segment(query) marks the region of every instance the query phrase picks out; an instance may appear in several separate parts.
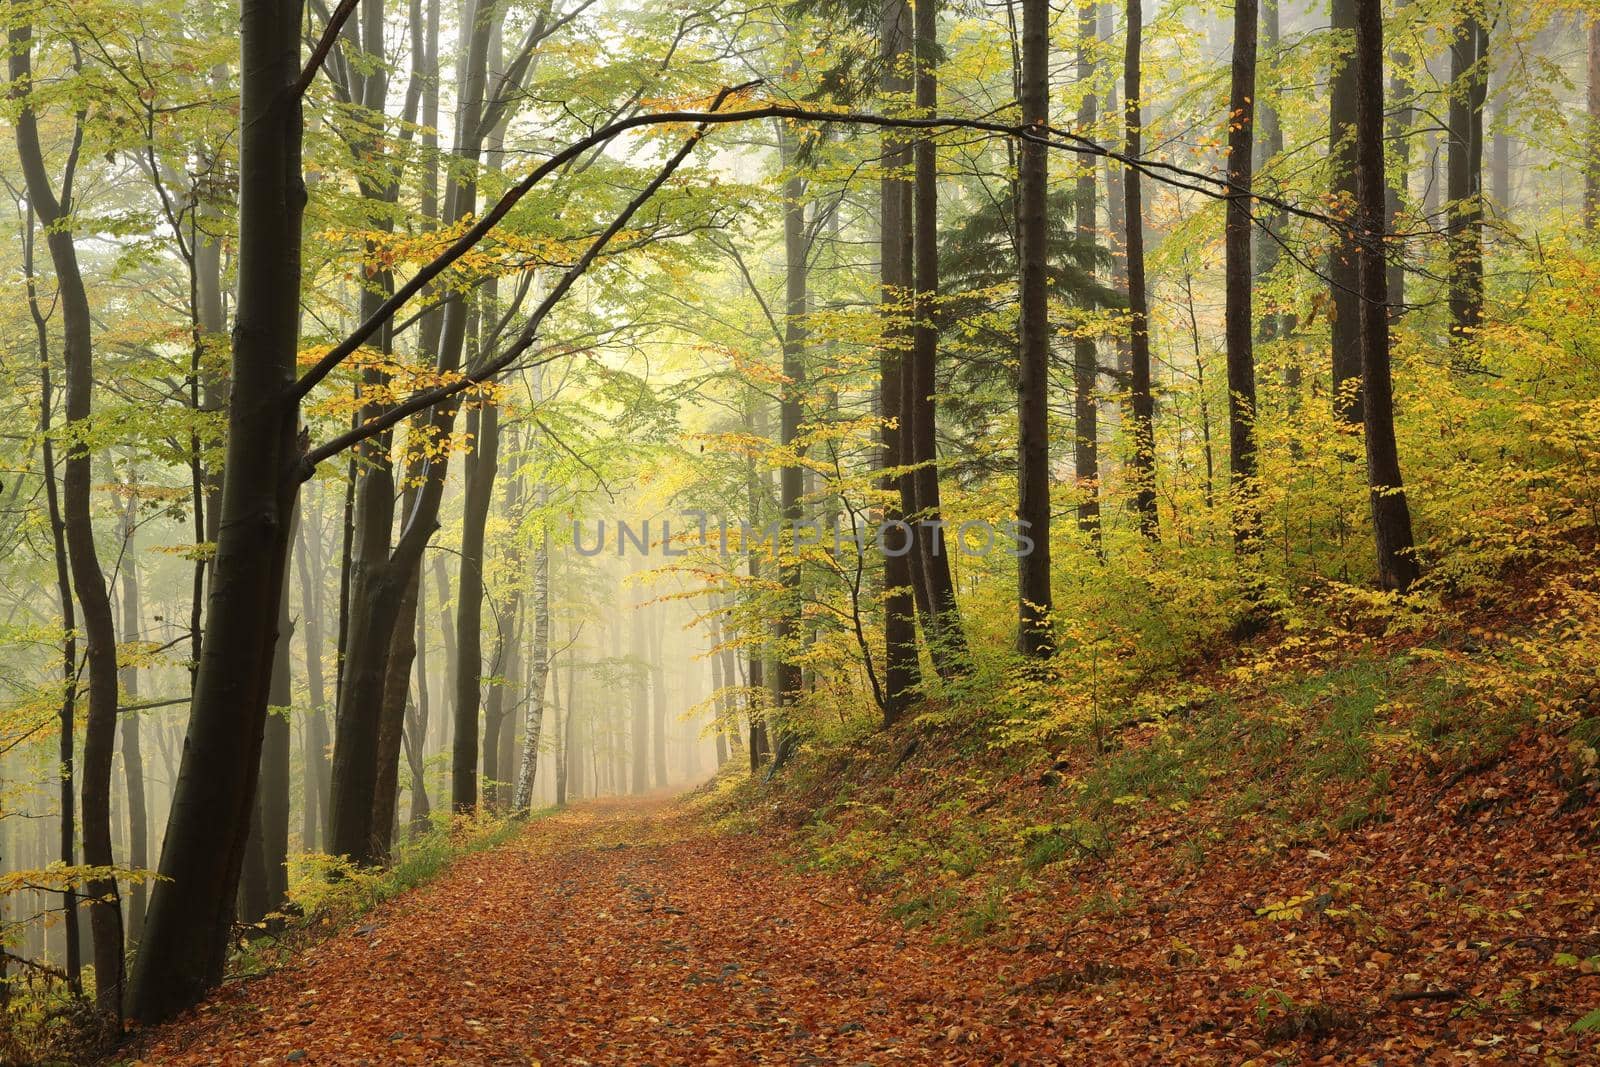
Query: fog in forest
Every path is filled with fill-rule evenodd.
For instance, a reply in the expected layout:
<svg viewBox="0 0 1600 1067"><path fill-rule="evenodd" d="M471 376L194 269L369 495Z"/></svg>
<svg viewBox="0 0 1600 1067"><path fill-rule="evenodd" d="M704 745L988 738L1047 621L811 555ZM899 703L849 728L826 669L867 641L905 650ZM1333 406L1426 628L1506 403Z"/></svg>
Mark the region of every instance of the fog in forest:
<svg viewBox="0 0 1600 1067"><path fill-rule="evenodd" d="M1008 810L969 839L1023 843L1024 887L1060 855L1102 860L1102 837L1075 814L1003 806L1043 784L1086 798L1121 751L1197 728L1193 708L1260 704L1225 687L1290 675L1291 657L1228 670L1265 643L1303 653L1497 626L1448 614L1550 561L1585 560L1596 485L1595 234L1600 208L1600 17L1565 0L1125 2L646 3L623 0L46 0L3 5L9 44L0 154L8 233L0 252L0 980L10 1016L65 1018L86 1002L116 1040L123 1016L158 1023L196 1005L267 943L413 866L436 866L595 799L696 794L839 839L827 859L897 856L872 891L913 869L965 879L964 832L941 823L898 852L849 820L913 826L883 782L920 774L942 819ZM1551 626L1504 654L1501 685L1457 649L1418 654L1481 706L1539 706L1566 630ZM1587 621L1592 605L1576 579L1540 611ZM1130 817L1157 771L1139 769L1107 803Z"/></svg>

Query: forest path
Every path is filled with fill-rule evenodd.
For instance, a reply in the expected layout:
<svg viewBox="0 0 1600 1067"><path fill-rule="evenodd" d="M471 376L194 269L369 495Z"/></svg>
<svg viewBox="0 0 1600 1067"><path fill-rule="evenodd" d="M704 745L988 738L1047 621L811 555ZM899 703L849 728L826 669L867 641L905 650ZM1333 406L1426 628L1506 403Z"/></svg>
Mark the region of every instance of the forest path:
<svg viewBox="0 0 1600 1067"><path fill-rule="evenodd" d="M1049 1035L1030 1028L1031 1013L969 1024L981 1010L982 991L998 992L995 961L906 932L842 879L801 874L773 857L769 841L717 833L673 800L655 798L587 803L538 821L502 847L464 857L436 881L377 909L355 927L309 949L284 970L230 988L157 1037L141 1062L171 1064L518 1064L903 1063L1028 1060L1021 1047L1045 1045Z"/></svg>

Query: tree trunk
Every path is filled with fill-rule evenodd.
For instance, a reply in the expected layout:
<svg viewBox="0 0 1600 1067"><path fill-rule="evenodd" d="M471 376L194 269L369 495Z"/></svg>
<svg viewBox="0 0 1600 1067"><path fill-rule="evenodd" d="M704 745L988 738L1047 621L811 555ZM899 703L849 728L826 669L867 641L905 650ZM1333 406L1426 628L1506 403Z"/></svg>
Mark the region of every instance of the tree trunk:
<svg viewBox="0 0 1600 1067"><path fill-rule="evenodd" d="M334 759L332 849L362 862L370 861L374 838L372 817L378 774L378 751L391 633L412 570L419 568L426 545L439 524L438 515L449 465L448 453L428 456L415 483L415 503L368 596L353 597L347 675L352 683L341 690ZM464 19L472 30L464 35L455 150L463 169L452 173L446 192L445 219L455 224L476 209L477 189L472 172L480 154L488 56L498 23L492 0L473 0ZM455 374L460 367L474 302L459 291L446 294L435 371L442 376ZM413 421L413 432L440 439L452 432L459 404L453 400L433 408Z"/></svg>
<svg viewBox="0 0 1600 1067"><path fill-rule="evenodd" d="M1155 476L1154 400L1152 392L1148 305L1145 274L1142 195L1140 171L1126 166L1123 170L1125 241L1129 314L1130 404L1132 421L1134 504L1142 534L1153 541L1160 539ZM1141 84L1142 10L1140 0L1127 0L1127 33L1124 74L1125 155L1138 159L1142 151L1142 115Z"/></svg>
<svg viewBox="0 0 1600 1067"><path fill-rule="evenodd" d="M1281 261L1287 215L1281 208L1263 205L1262 227L1257 236L1255 268L1258 286L1267 283L1276 272ZM1257 105L1258 152L1256 169L1258 173L1271 161L1279 157L1284 151L1284 134L1273 96L1258 94ZM1274 66L1278 59L1281 41L1279 0L1265 0L1261 5L1261 30L1267 63ZM1296 327L1294 314L1269 310L1259 315L1257 340L1266 343L1289 337ZM1291 411L1297 403L1302 376L1298 364L1292 362L1285 370L1284 379Z"/></svg>
<svg viewBox="0 0 1600 1067"><path fill-rule="evenodd" d="M652 723L652 777L656 788L666 788L669 776L667 753L671 709L668 703L662 652L664 617L664 609L659 605L651 613L647 634L650 652Z"/></svg>
<svg viewBox="0 0 1600 1067"><path fill-rule="evenodd" d="M1415 110L1411 105L1412 94L1408 83L1400 73L1412 63L1409 54L1397 48L1393 60L1394 69L1390 72L1389 89L1391 111L1386 135L1398 164L1389 176L1385 218L1386 231L1394 235L1400 229L1400 217L1407 200L1407 177L1410 170L1412 129L1415 123ZM1393 239L1390 249L1392 256L1387 269L1387 294L1391 321L1396 320L1404 313L1406 290L1406 241L1398 236ZM1409 6L1409 0L1397 0L1396 9L1397 13Z"/></svg>
<svg viewBox="0 0 1600 1067"><path fill-rule="evenodd" d="M782 346L782 372L784 379L780 393L780 439L786 457L794 456L801 433L806 375L809 240L806 229L806 180L799 170L800 146L783 123L779 124L780 161L785 171L782 220L784 237L785 293ZM775 728L784 730L783 710L799 700L803 685L801 668L795 661L800 632L802 563L799 559L798 529L803 520L804 469L797 457L779 470L779 505L783 531L780 535L780 580L783 600L772 630L776 647L776 703L780 713ZM657 785L665 784L664 737L657 742ZM658 728L665 725L665 716L659 692L654 695Z"/></svg>
<svg viewBox="0 0 1600 1067"><path fill-rule="evenodd" d="M1358 249L1352 233L1342 228L1335 232L1328 265L1330 334L1334 413L1338 419L1353 423L1362 419L1359 279ZM1336 36L1329 89L1329 157L1330 191L1340 217L1353 216L1356 193L1355 152L1356 90L1356 66L1353 50L1357 0L1331 0L1331 29Z"/></svg>
<svg viewBox="0 0 1600 1067"><path fill-rule="evenodd" d="M483 600L484 535L498 460L498 414L496 405L490 403L468 414L468 432L475 444L466 461L459 582L457 588L456 646L457 666L455 682L452 782L452 807L458 811L470 811L476 803L478 728L481 682L481 616Z"/></svg>
<svg viewBox="0 0 1600 1067"><path fill-rule="evenodd" d="M1379 583L1386 589L1404 592L1417 577L1410 516L1399 465L1393 421L1393 401L1389 351L1389 318L1386 304L1387 278L1382 238L1387 190L1384 155L1383 34L1381 0L1359 0L1357 27L1359 78L1358 191L1360 199L1362 324L1365 438L1371 510L1377 550Z"/></svg>
<svg viewBox="0 0 1600 1067"><path fill-rule="evenodd" d="M888 131L883 137L885 176L880 182L880 268L883 333L879 357L879 386L881 464L892 471L881 480L880 488L885 494L883 527L903 521L903 512L891 495L897 490L902 498L914 492L904 471L909 437L901 410L905 356L905 308L909 287L911 185L902 177L910 162L910 152L906 140ZM892 726L904 714L921 682L916 645L911 559L906 552L884 552L885 703L882 710L884 726ZM905 0L884 0L881 48L884 71L882 85L885 95L903 96L911 89L904 67L911 43L910 7ZM730 655L724 669L725 685L734 686Z"/></svg>
<svg viewBox="0 0 1600 1067"><path fill-rule="evenodd" d="M259 851L261 884L256 913L244 916L247 921L257 921L282 908L287 899L288 830L290 815L290 773L291 643L293 628L289 613L288 589L285 583L278 620L278 633L270 684L269 713L264 728L255 826L258 836L253 844Z"/></svg>
<svg viewBox="0 0 1600 1067"><path fill-rule="evenodd" d="M723 690L726 684L723 678L721 653L713 651L709 654L713 691L712 695L714 739L716 749L717 767L719 771L725 764L729 756L727 740L727 700ZM718 642L714 631L712 637L714 645Z"/></svg>
<svg viewBox="0 0 1600 1067"><path fill-rule="evenodd" d="M323 602L320 557L314 562L307 551L306 523L302 521L296 528L296 561L301 589L302 619L309 696L311 703L305 722L304 788L305 792L302 849L311 850L326 842L329 805L328 726L322 655ZM322 533L319 526L313 543L320 546Z"/></svg>
<svg viewBox="0 0 1600 1067"><path fill-rule="evenodd" d="M300 69L300 0L250 0L242 6L238 292L232 359L234 395L250 401L231 405L218 540L208 596L206 633L184 749L146 929L133 978L131 1013L145 1024L162 1020L195 1003L221 976L255 792L293 504L298 488L297 405L294 398L301 264L301 230L305 193L300 166L302 111L295 85Z"/></svg>
<svg viewBox="0 0 1600 1067"><path fill-rule="evenodd" d="M569 760L569 751L571 739L571 692L569 687L565 702L561 696L560 671L552 670L550 677L551 691L551 704L554 721L556 748L554 757L555 791L554 803L558 807L565 807L568 802Z"/></svg>
<svg viewBox="0 0 1600 1067"><path fill-rule="evenodd" d="M533 581L533 632L530 653L530 681L523 730L523 745L513 801L513 810L524 813L531 809L545 709L545 690L550 672L550 605L549 544L547 511L548 507L548 488L541 473L533 495L540 530L535 550ZM542 376L540 368L534 368L532 389L535 407L542 401Z"/></svg>
<svg viewBox="0 0 1600 1067"><path fill-rule="evenodd" d="M939 295L937 161L935 135L928 132L917 138L913 150L913 254L914 318L909 376L910 396L901 413L909 428L915 500L906 512L915 515L916 551L921 563L928 604L923 630L935 668L946 681L964 673L966 645L942 528L940 483L937 465L936 404L939 334L936 306ZM938 0L928 0L913 7L913 39L916 58L915 97L918 112L926 116L937 113Z"/></svg>
<svg viewBox="0 0 1600 1067"><path fill-rule="evenodd" d="M1018 400L1018 524L1033 542L1032 551L1018 558L1018 651L1025 656L1047 657L1055 648L1051 632L1050 513L1051 504L1048 408L1051 329L1049 313L1047 216L1048 149L1041 141L1021 141L1017 209L1020 309ZM1049 120L1050 9L1048 0L1022 0L1021 114L1023 124L1045 139Z"/></svg>
<svg viewBox="0 0 1600 1067"><path fill-rule="evenodd" d="M93 459L80 431L92 414L93 371L92 318L70 222L73 205L70 169L59 198L49 179L32 102L32 26L18 22L9 27L11 95L22 103L15 118L15 137L28 198L44 230L56 277L58 302L62 312L66 424L71 436L62 473L61 506L71 581L80 608L88 679L88 699L81 782L83 856L86 864L107 868L114 866L110 818L110 793L117 727L118 685L115 626L106 583L96 551L91 502ZM86 881L96 975L96 1006L104 1016L120 1018L123 987L123 930L117 880L100 875ZM83 114L75 118L75 145L81 137Z"/></svg>
<svg viewBox="0 0 1600 1067"><path fill-rule="evenodd" d="M416 667L416 712L414 720L407 719L406 749L411 778L411 801L410 824L415 833L427 828L430 812L430 803L427 791L425 761L431 712L431 701L427 668L428 656L426 614L426 583L421 579L420 570L416 597L414 651Z"/></svg>
<svg viewBox="0 0 1600 1067"><path fill-rule="evenodd" d="M1256 501L1257 453L1255 434L1256 394L1252 312L1253 267L1252 256L1253 213L1250 195L1253 179L1254 125L1258 10L1256 0L1235 0L1232 70L1227 163L1228 191L1225 228L1225 323L1229 401L1230 482L1235 543L1242 551L1255 551L1261 533Z"/></svg>
<svg viewBox="0 0 1600 1067"><path fill-rule="evenodd" d="M75 764L76 682L78 669L75 607L71 591L70 570L51 433L54 399L49 352L47 321L40 308L34 263L35 238L34 211L30 204L22 231L22 256L27 302L35 327L40 375L40 433L43 473L62 626L62 697L58 718L59 807L58 820L60 862L70 867L76 864ZM75 996L81 993L81 948L77 893L69 881L62 891L63 953L68 986Z"/></svg>
<svg viewBox="0 0 1600 1067"><path fill-rule="evenodd" d="M140 732L140 712L121 710L121 745L128 814L129 838L126 863L133 870L142 871L149 867L146 798ZM121 570L122 641L131 644L142 640L140 589L138 577L138 558L134 547L137 496L130 494L124 513ZM146 884L137 879L128 889L127 935L130 945L139 941L142 935L146 900ZM128 708L139 703L138 667L130 665L121 669L121 699Z"/></svg>
<svg viewBox="0 0 1600 1067"><path fill-rule="evenodd" d="M768 753L765 713L759 694L765 690L765 676L764 651L752 644L748 656L748 686L747 715L749 723L749 764L752 775L760 768ZM758 526L765 511L761 480L755 472L754 457L749 456L746 469L749 513L751 526ZM752 389L745 420L745 431L757 437L765 437L768 428L761 396ZM747 572L751 579L760 579L762 572L760 555L753 545L747 547Z"/></svg>
<svg viewBox="0 0 1600 1067"><path fill-rule="evenodd" d="M1483 113L1487 87L1487 32L1474 5L1466 4L1458 12L1450 47L1451 79L1448 130L1447 228L1449 256L1449 301L1452 342L1458 347L1457 363L1470 364L1475 360L1459 353L1459 349L1473 340L1481 320L1483 299L1482 204Z"/></svg>
<svg viewBox="0 0 1600 1067"><path fill-rule="evenodd" d="M420 566L412 569L406 577L397 614L393 620L383 693L383 709L378 739L375 787L372 802L373 857L382 862L388 862L398 803L400 763L410 702L412 670L417 651L416 630L421 573Z"/></svg>
<svg viewBox="0 0 1600 1067"><path fill-rule="evenodd" d="M1079 531L1088 534L1099 552L1101 541L1099 493L1098 414L1098 344L1091 335L1074 340L1074 476L1078 499L1076 514ZM1085 251L1078 267L1091 277L1095 268L1094 246L1099 232L1096 223L1096 170L1092 158L1082 164L1075 185L1075 223L1077 240ZM1091 84L1095 70L1094 46L1098 37L1095 5L1087 4L1079 7L1078 45L1076 60L1078 81L1086 87ZM1097 100L1093 90L1085 89L1079 105L1078 120L1081 129L1092 129L1097 121Z"/></svg>
<svg viewBox="0 0 1600 1067"><path fill-rule="evenodd" d="M514 732L506 710L507 692L518 666L522 623L520 598L512 597L500 619L500 637L497 642L492 673L501 679L491 687L484 702L483 733L481 740L482 788L480 802L485 809L503 808L502 795L509 799L508 792L505 788L506 778L511 774L508 737Z"/></svg>

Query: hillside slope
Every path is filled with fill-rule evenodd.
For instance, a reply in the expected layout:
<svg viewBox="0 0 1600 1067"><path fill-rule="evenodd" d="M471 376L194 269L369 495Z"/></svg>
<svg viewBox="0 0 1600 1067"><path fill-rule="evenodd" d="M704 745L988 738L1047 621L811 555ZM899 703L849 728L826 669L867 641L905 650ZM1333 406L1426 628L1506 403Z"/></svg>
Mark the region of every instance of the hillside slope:
<svg viewBox="0 0 1600 1067"><path fill-rule="evenodd" d="M944 703L891 734L818 741L771 780L728 786L713 804L723 817L792 830L802 864L847 873L904 925L1002 953L1001 979L1018 1004L1058 1032L1071 1059L1107 1059L1332 1057L1411 1062L1439 1054L1518 1062L1588 1058L1600 1051L1600 865L1595 744L1600 738L1600 595L1590 566L1533 569L1485 594L1406 608L1344 592L1315 625L1282 626L1193 658L1166 678L1142 679L1089 714L1017 710L1047 702L1056 680L1034 676Z"/></svg>

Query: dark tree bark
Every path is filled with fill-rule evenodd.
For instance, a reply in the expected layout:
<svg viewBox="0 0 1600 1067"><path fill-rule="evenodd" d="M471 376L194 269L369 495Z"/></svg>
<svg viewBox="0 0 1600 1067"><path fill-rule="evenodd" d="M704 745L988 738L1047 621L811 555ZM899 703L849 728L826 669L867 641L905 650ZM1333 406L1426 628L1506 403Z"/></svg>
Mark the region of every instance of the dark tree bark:
<svg viewBox="0 0 1600 1067"><path fill-rule="evenodd" d="M32 102L32 26L18 21L10 26L10 95L19 105L14 125L18 156L31 206L44 230L56 278L57 298L62 313L66 425L73 434L62 469L61 504L72 584L80 608L88 681L88 705L83 750L81 787L83 853L86 864L110 869L114 864L110 822L111 781L117 730L118 675L115 626L106 581L96 551L91 503L93 459L79 431L93 414L92 318L70 222L73 209L73 177L84 118L82 111L75 117L73 147L59 195L49 179ZM96 977L96 1007L104 1016L120 1018L124 976L122 915L116 879L102 876L86 881Z"/></svg>
<svg viewBox="0 0 1600 1067"><path fill-rule="evenodd" d="M298 486L297 405L294 399L304 188L301 172L300 30L302 9L299 0L246 0L241 9L241 99L238 295L231 366L235 395L249 401L231 405L217 548L208 597L206 633L185 744L156 884L152 892L144 942L133 975L131 1013L145 1023L162 1020L195 1003L221 976L257 779L293 504Z"/></svg>
<svg viewBox="0 0 1600 1067"><path fill-rule="evenodd" d="M1330 334L1334 411L1337 418L1353 423L1362 419L1359 278L1358 250L1352 232L1342 228L1335 231L1328 264ZM1356 198L1355 137L1357 83L1353 44L1357 0L1331 0L1331 28L1335 37L1329 92L1329 163L1330 191L1339 213L1353 213Z"/></svg>
<svg viewBox="0 0 1600 1067"><path fill-rule="evenodd" d="M373 857L380 862L387 862L392 848L398 801L400 764L410 700L412 671L417 649L415 636L421 573L420 565L407 574L393 625L385 672L382 717L380 721L372 811Z"/></svg>
<svg viewBox="0 0 1600 1067"><path fill-rule="evenodd" d="M1047 219L1048 147L1026 139L1020 145L1018 206L1020 321L1018 395L1018 523L1033 541L1032 551L1018 558L1018 651L1025 656L1047 657L1055 648L1051 631L1050 514L1051 504L1048 407L1051 328L1049 312ZM1049 123L1050 6L1047 0L1022 0L1021 118L1024 126L1038 130L1042 138Z"/></svg>
<svg viewBox="0 0 1600 1067"><path fill-rule="evenodd" d="M1098 373L1098 345L1093 337L1078 337L1074 343L1075 440L1074 455L1074 475L1079 498L1076 517L1079 530L1090 535L1098 552L1101 542L1099 493L1098 412L1097 389ZM1099 232L1096 223L1096 172L1092 159L1082 166L1075 185L1075 222L1077 239L1086 252L1079 268L1092 276L1095 266L1092 248ZM1086 4L1079 7L1077 78L1084 85L1089 86L1096 70L1093 46L1097 38L1096 4ZM1080 128L1092 129L1097 120L1097 98L1091 90L1083 93L1077 116Z"/></svg>
<svg viewBox="0 0 1600 1067"><path fill-rule="evenodd" d="M1418 576L1410 517L1401 475L1393 422L1393 399L1389 352L1389 317L1386 305L1387 281L1383 235L1387 189L1384 154L1383 33L1381 0L1357 0L1357 56L1359 68L1358 155L1361 249L1360 270L1365 439L1371 508L1377 552L1379 583L1386 589L1404 592Z"/></svg>
<svg viewBox="0 0 1600 1067"><path fill-rule="evenodd" d="M909 427L915 501L902 502L908 515L914 515L915 546L928 599L923 632L936 670L947 680L964 673L966 645L942 528L940 478L937 463L937 366L940 340L936 306L939 296L938 227L938 180L935 136L930 133L917 137L913 150L913 260L914 316L909 371L901 381L911 389L908 399L903 391L902 419ZM913 6L913 40L916 63L915 100L919 114L936 114L938 82L938 0L927 0Z"/></svg>
<svg viewBox="0 0 1600 1067"><path fill-rule="evenodd" d="M909 476L904 473L909 437L901 410L905 356L905 308L910 286L910 248L911 184L903 177L910 164L910 148L904 139L887 131L883 137L885 174L880 183L880 272L883 328L879 359L879 388L881 463L890 470L879 484L885 496L883 523L903 522L904 510L897 504L915 490L908 488ZM885 726L891 726L902 717L920 684L912 590L913 574L909 554L884 554L885 703L882 712ZM880 44L884 70L882 88L885 96L904 97L912 87L906 69L912 36L910 10L907 0L885 0ZM724 669L725 685L735 685L731 671Z"/></svg>
<svg viewBox="0 0 1600 1067"><path fill-rule="evenodd" d="M1145 274L1141 177L1136 169L1123 168L1125 241L1130 332L1130 412L1132 419L1134 506L1142 533L1152 541L1160 539L1155 477L1154 401L1152 392L1148 305ZM1142 151L1142 113L1141 86L1142 9L1140 0L1127 0L1127 34L1124 71L1125 155L1137 159Z"/></svg>
<svg viewBox="0 0 1600 1067"><path fill-rule="evenodd" d="M802 397L806 388L806 366L809 238L807 234L805 200L807 183L800 169L800 146L781 122L778 127L781 166L785 167L783 221L785 268L785 297L782 344L782 384L780 398L780 441L787 455L798 447L803 415ZM784 602L774 626L774 637L778 648L775 675L777 705L780 710L793 704L802 693L802 671L793 660L800 627L802 567L797 557L796 531L803 520L804 469L797 460L785 463L779 473L779 507L784 531L781 541L786 557L779 566ZM665 748L660 746L658 778L664 778ZM665 721L658 709L658 722Z"/></svg>
<svg viewBox="0 0 1600 1067"><path fill-rule="evenodd" d="M1258 10L1256 0L1234 0L1235 15L1228 142L1227 173L1230 188L1226 206L1225 239L1225 328L1229 408L1230 482L1235 543L1241 550L1254 550L1260 539L1260 520L1256 510L1257 445L1255 436L1256 392L1252 312L1253 269L1252 254L1253 212L1250 194L1253 181L1253 169Z"/></svg>
<svg viewBox="0 0 1600 1067"><path fill-rule="evenodd" d="M57 476L52 431L54 400L48 339L48 321L41 310L34 264L35 239L34 210L30 204L22 234L22 257L28 307L35 329L40 375L40 432L43 473L62 626L62 697L58 720L59 805L58 820L60 862L70 867L76 865L75 738L78 669L76 615L71 589L70 568ZM69 880L62 892L63 953L68 986L75 996L81 994L81 937L77 893Z"/></svg>
<svg viewBox="0 0 1600 1067"><path fill-rule="evenodd" d="M1483 300L1482 213L1483 114L1487 91L1488 35L1475 3L1466 3L1458 10L1450 46L1451 68L1447 165L1447 230L1450 261L1448 272L1452 341L1459 347L1472 341L1481 322ZM1470 358L1457 355L1458 361L1472 363Z"/></svg>
<svg viewBox="0 0 1600 1067"><path fill-rule="evenodd" d="M362 862L372 861L379 836L373 830L373 802L377 791L379 748L393 626L413 570L419 567L426 545L439 524L438 514L449 464L448 455L436 455L424 461L414 503L391 552L387 551L388 529L371 531L372 570L363 595L352 595L349 643L335 739L331 808L330 850ZM491 0L474 0L463 19L470 28L463 38L455 154L463 169L452 173L446 190L445 221L456 223L476 209L477 187L472 171L480 155L488 60L498 15ZM435 371L452 375L460 368L473 304L464 294L453 290L445 297ZM453 399L418 416L413 432L440 438L452 431L459 404Z"/></svg>
<svg viewBox="0 0 1600 1067"><path fill-rule="evenodd" d="M268 716L264 725L259 782L249 848L257 853L249 859L248 876L253 883L246 888L242 920L256 924L283 907L287 899L288 832L290 816L290 763L291 729L288 715L292 701L291 678L291 654L293 630L289 611L288 586L285 582L277 623L277 639L271 673Z"/></svg>

